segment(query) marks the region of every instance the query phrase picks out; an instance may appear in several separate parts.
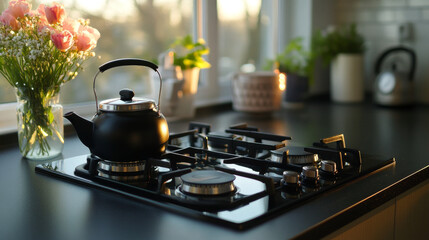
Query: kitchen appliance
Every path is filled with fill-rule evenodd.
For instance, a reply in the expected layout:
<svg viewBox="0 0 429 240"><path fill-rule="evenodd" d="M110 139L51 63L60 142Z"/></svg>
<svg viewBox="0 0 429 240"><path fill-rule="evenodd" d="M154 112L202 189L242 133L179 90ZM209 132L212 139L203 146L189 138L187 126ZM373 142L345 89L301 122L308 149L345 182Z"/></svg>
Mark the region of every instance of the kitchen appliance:
<svg viewBox="0 0 429 240"><path fill-rule="evenodd" d="M316 201L316 197L322 193L328 193L332 189L341 187L345 183L395 163L394 158L381 158L366 154L361 154L359 150L346 147L344 135L339 135L323 139L308 147L295 145L290 137L263 132L246 124L238 124L221 131L211 131L211 124L191 122L188 130L176 133L171 133L166 153L159 157L152 157L139 162L131 161L117 165L93 155L83 155L36 166L36 172L52 176L81 185L104 189L136 200L201 220L237 229L245 229L263 222L310 200Z"/></svg>
<svg viewBox="0 0 429 240"><path fill-rule="evenodd" d="M94 76L93 87L97 111L91 122L85 119L72 112L67 113L63 116L68 119L73 125L82 143L89 148L92 154L103 159L111 161L110 164L117 165L121 162L139 161L151 157L158 157L165 152L169 134L167 122L160 110L160 97L162 86L160 82L158 105L158 107L152 99L134 98L134 92L129 89L124 89L120 91L120 98L111 99L98 102L95 85L97 76L101 73L109 69L121 66L136 65L149 67L158 73L161 82L163 82L155 64L141 59L117 59L104 64L99 67L99 72Z"/></svg>
<svg viewBox="0 0 429 240"><path fill-rule="evenodd" d="M408 105L413 102L413 80L416 64L416 54L412 49L401 46L391 48L382 53L376 62L375 72L377 76L374 85L374 99L377 104L385 106L395 106ZM399 63L396 59L391 65L391 70L381 70L382 65L387 58L392 55L398 53L404 53L408 55L410 59L410 66L408 72L400 71L397 68Z"/></svg>

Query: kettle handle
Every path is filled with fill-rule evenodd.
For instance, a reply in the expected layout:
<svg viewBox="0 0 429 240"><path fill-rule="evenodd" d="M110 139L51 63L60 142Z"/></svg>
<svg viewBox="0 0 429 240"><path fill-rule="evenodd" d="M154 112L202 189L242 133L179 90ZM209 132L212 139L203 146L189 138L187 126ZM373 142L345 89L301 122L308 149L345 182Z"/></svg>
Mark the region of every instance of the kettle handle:
<svg viewBox="0 0 429 240"><path fill-rule="evenodd" d="M94 77L93 84L93 90L95 98L96 108L97 115L99 111L98 100L96 92L95 84L97 76L107 70L115 67L126 66L132 66L130 65L139 66L144 66L148 67L152 69L158 74L160 81L160 86L158 99L157 108L158 114L160 110L160 104L162 85L162 79L161 75L158 70L158 66L155 64L146 60L134 58L121 58L123 59L118 59L110 61L101 65L99 68L99 70Z"/></svg>
<svg viewBox="0 0 429 240"><path fill-rule="evenodd" d="M410 81L413 79L415 71L416 65L416 55L414 51L412 49L400 46L401 47L394 47L387 50L377 59L375 69L375 74L378 75L381 71L381 64L385 57L393 52L399 51L403 51L407 53L411 58L411 67L409 73L409 79Z"/></svg>

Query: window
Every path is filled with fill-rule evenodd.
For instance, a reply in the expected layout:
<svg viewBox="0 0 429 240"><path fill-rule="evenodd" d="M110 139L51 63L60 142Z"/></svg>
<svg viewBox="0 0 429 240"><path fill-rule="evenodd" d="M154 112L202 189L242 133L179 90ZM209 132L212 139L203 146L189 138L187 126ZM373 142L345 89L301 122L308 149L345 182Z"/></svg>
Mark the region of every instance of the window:
<svg viewBox="0 0 429 240"><path fill-rule="evenodd" d="M218 101L230 101L231 97L231 81L235 73L241 70L251 69L261 70L266 59L273 56L272 40L274 36L272 26L273 4L276 0L271 1L253 0L237 0L233 1L225 0L219 0L217 1L202 1L203 23L203 36L206 40L211 50L208 61L212 64L211 68L203 71L203 76L202 83L198 89L197 100L197 104L201 105L208 104Z"/></svg>
<svg viewBox="0 0 429 240"><path fill-rule="evenodd" d="M99 58L94 58L86 62L84 71L80 72L77 78L67 83L62 87L61 96L62 103L69 104L93 101L94 97L92 91L92 80L98 66L112 59L130 57L142 58L154 61L161 52L166 50L176 37L192 33L192 13L193 4L192 0L112 0L108 1L104 0L93 1L81 0L63 0L67 13L75 18L87 18L91 20L91 25L99 30L102 35L95 50ZM146 72L137 67L111 70L102 75L98 81L97 88L101 98L108 98L115 97L119 89L126 86L134 89L141 94L147 94L151 91ZM2 78L0 93L0 103L17 101L10 86ZM40 4L33 1L33 9ZM45 4L53 1L41 1Z"/></svg>
<svg viewBox="0 0 429 240"><path fill-rule="evenodd" d="M262 26L261 0L245 1L234 1L222 0L218 2L219 30L219 53L220 57L218 61L219 63L219 72L220 78L226 79L228 75L240 69L244 64L255 65L260 65L260 52L250 49L260 49L260 42L261 44L260 34Z"/></svg>
<svg viewBox="0 0 429 240"><path fill-rule="evenodd" d="M106 62L117 58L134 57L156 61L159 54L168 49L169 45L177 38L190 34L195 38L203 36L212 51L207 57L213 68L202 71L199 88L197 95L197 105L209 104L218 101L225 101L230 99L230 81L235 72L244 66L248 68L254 66L260 70L266 58L270 56L273 36L270 29L272 18L272 3L276 1L246 0L223 0L213 1L191 0L85 0L56 0L65 5L67 13L74 18L82 17L90 19L91 25L100 31L101 37L95 50L99 58L94 58L86 62L84 71L80 72L77 78L64 85L61 92L61 100L65 107L89 114L93 113L94 109L92 86L93 77L100 65ZM140 67L124 67L110 70L98 77L96 87L100 99L116 97L120 89L126 87L132 88L139 95L148 95L152 93L153 87L151 83L150 71ZM14 102L16 101L13 89L0 76L0 112L5 112L0 119L0 128L15 125ZM33 1L33 10L40 2L50 4L53 0ZM1 12L7 7L8 1L3 1L0 5Z"/></svg>

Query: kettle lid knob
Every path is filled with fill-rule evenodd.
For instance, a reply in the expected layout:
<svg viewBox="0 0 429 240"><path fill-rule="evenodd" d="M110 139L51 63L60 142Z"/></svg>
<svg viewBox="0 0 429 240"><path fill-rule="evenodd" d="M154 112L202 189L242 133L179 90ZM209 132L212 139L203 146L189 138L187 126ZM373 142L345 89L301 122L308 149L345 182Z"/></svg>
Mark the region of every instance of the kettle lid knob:
<svg viewBox="0 0 429 240"><path fill-rule="evenodd" d="M135 95L133 91L130 89L124 88L126 89L122 89L119 93L120 95L120 99L123 101L132 101L132 99L134 96Z"/></svg>

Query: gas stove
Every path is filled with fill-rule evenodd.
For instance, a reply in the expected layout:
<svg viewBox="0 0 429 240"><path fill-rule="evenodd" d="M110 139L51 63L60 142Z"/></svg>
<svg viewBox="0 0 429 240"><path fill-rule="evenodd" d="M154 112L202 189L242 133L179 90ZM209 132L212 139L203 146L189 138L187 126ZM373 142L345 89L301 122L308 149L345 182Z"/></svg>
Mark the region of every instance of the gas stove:
<svg viewBox="0 0 429 240"><path fill-rule="evenodd" d="M117 162L101 159L93 155L84 155L43 164L36 166L36 172L92 187L101 188L146 203L167 209L177 213L233 228L244 229L254 226L307 201L317 201L317 196L350 181L381 169L395 163L395 158L382 158L362 153L358 150L346 147L344 135L338 135L322 139L311 146L295 146L291 137L267 133L243 123L231 126L223 131L211 131L210 124L191 122L187 131L170 134L167 152L159 158L152 158L130 162Z"/></svg>

